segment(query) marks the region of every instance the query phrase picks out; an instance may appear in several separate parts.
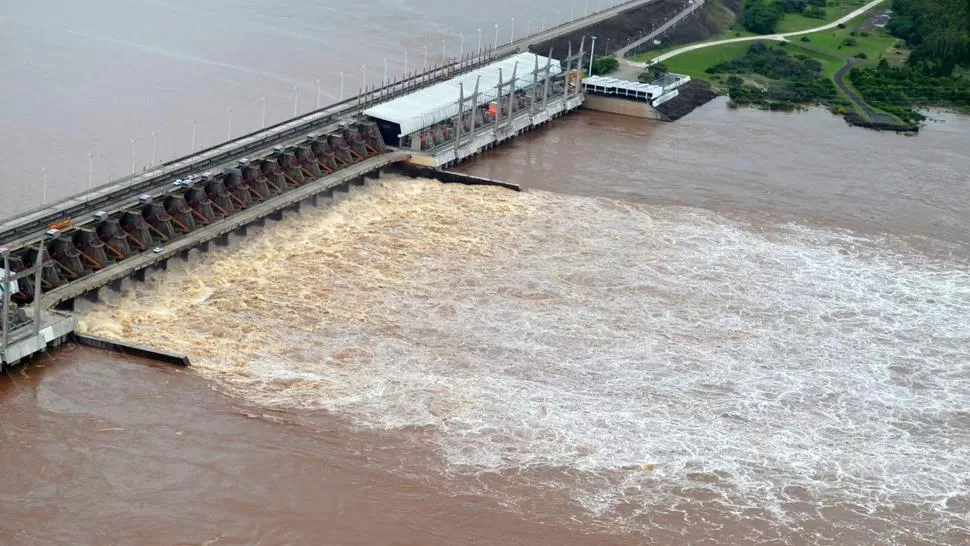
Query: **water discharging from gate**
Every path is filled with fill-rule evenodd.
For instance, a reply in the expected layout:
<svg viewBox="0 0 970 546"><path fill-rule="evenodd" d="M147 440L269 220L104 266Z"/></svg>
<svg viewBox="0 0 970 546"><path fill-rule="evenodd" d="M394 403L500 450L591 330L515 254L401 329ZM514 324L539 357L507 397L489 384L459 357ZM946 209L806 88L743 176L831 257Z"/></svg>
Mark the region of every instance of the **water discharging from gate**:
<svg viewBox="0 0 970 546"><path fill-rule="evenodd" d="M966 527L970 385L970 342L963 320L970 315L970 274L887 242L797 224L755 225L710 211L532 191L524 192L388 178L330 206L291 217L225 252L207 254L90 310L80 318L82 330L189 353L198 371L249 402L279 408L329 410L362 427L418 437L441 456L441 471L470 493L486 493L515 507L518 486L556 491L600 522L676 536L685 519L699 515L712 526L722 522L724 541L804 538L839 521L865 519L854 539L868 543L888 536L877 520L897 528L920 525L929 535L944 536L947 528ZM515 480L489 480L489 475L515 476Z"/></svg>

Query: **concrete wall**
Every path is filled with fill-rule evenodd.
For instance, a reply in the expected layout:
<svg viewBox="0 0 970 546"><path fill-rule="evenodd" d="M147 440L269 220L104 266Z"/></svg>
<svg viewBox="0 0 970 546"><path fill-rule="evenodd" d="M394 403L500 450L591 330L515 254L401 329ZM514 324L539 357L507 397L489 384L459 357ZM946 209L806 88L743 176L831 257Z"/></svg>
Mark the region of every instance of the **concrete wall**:
<svg viewBox="0 0 970 546"><path fill-rule="evenodd" d="M648 103L613 97L607 97L587 94L582 107L594 110L607 112L635 117L665 121L664 117Z"/></svg>

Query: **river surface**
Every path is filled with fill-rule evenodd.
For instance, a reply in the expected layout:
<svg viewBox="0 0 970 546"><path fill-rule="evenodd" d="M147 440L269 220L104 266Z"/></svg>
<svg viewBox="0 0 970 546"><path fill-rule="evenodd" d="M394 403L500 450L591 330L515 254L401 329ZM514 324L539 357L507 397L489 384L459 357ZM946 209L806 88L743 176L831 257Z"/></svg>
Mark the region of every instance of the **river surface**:
<svg viewBox="0 0 970 546"><path fill-rule="evenodd" d="M970 310L970 184L970 118L939 113L917 138L852 129L822 110L785 114L729 109L717 100L672 125L586 112L569 116L461 167L475 174L520 182L525 193L388 177L337 201L261 230L221 251L200 255L80 311L83 330L190 353L195 368L180 370L82 348L63 347L0 379L0 544L957 544L970 543L970 338L964 324ZM55 158L75 153L79 127L110 141L112 125L126 126L120 104L89 125L75 108L72 129L42 133L72 144L48 149ZM304 8L317 28L372 28L362 13L341 23ZM262 3L252 2L238 14L218 13L209 22L253 20ZM211 66L172 61L191 75ZM461 20L443 4L433 18ZM415 6L386 4L399 17ZM178 4L157 2L146 7L164 12ZM28 78L17 85L52 93ZM451 25L415 17L414 25ZM192 100L167 97L188 110ZM227 46L203 41L192 48Z"/></svg>

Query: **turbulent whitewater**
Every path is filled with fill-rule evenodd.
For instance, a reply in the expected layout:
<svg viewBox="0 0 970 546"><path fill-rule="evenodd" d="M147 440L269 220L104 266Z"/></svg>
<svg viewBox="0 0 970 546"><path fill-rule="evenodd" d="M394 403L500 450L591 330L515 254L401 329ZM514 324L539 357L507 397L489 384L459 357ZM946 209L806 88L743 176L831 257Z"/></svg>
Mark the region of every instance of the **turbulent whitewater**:
<svg viewBox="0 0 970 546"><path fill-rule="evenodd" d="M780 525L804 537L800 522L861 513L884 526L857 536L862 540L905 535L908 521L930 522L940 535L970 526L970 329L970 276L957 264L924 257L900 244L798 225L757 226L704 210L636 205L614 200L449 185L391 178L324 208L288 218L227 251L206 254L89 310L81 318L81 330L190 354L198 372L213 378L235 395L271 407L328 409L363 427L421 433L443 459L443 473L469 475L519 471L521 479L561 490L600 519L648 524L656 511L679 512L686 504L749 514L768 529Z"/></svg>

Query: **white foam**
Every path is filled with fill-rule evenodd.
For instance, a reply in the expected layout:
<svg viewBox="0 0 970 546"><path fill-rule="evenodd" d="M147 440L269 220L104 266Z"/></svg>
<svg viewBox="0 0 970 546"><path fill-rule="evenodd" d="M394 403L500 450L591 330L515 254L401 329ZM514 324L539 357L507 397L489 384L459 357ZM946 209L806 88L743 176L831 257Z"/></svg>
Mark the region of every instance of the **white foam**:
<svg viewBox="0 0 970 546"><path fill-rule="evenodd" d="M150 331L170 348L185 349L200 341L228 348L241 335L250 344L239 350L203 350L196 360L242 395L263 404L327 408L349 416L362 426L389 429L428 425L450 471L464 474L507 469L570 468L589 479L573 489L578 500L597 513L610 513L623 502L670 506L689 488L703 488L726 506L759 506L784 521L788 487L797 486L818 502L851 503L873 510L899 503L929 506L952 524L970 528L968 516L944 511L947 498L970 494L970 331L970 276L952 263L935 262L885 241L869 241L846 234L786 224L762 233L712 213L686 209L639 207L612 201L537 193L513 194L394 181L303 220L287 233L272 230L218 262L189 269L185 287L131 295L110 305L136 315L140 308L165 307L178 321L156 311L154 321L128 331L134 337ZM617 467L653 463L653 470L615 474ZM255 270L270 276L260 282L243 278ZM220 333L214 321L237 325Z"/></svg>

